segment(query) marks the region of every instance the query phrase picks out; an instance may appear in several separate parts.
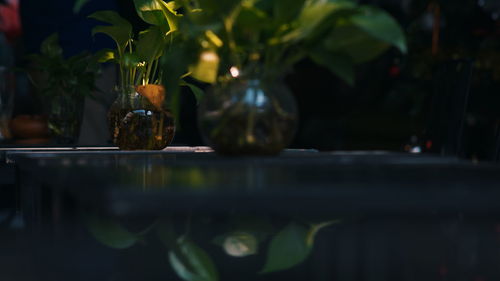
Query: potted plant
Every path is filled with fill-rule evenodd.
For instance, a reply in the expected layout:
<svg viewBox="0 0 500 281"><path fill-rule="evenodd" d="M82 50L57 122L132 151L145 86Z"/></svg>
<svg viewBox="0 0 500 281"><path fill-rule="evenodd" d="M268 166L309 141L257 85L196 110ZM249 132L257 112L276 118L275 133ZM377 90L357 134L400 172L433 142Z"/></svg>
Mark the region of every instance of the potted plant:
<svg viewBox="0 0 500 281"><path fill-rule="evenodd" d="M109 126L113 142L121 149L135 150L140 149L156 150L165 148L173 140L175 129L174 118L170 111L165 105L165 92L162 82L161 68L159 66L159 59L167 46L171 35L164 28L169 26L152 26L134 36L132 25L117 13L113 11L99 11L89 17L110 24L103 26L98 26L93 29L93 34L103 33L111 37L116 43L116 50L104 50L99 61L103 63L111 61L118 65L119 73L119 84L116 88L118 96L116 100L112 105L108 113Z"/></svg>
<svg viewBox="0 0 500 281"><path fill-rule="evenodd" d="M184 11L184 15L177 23L180 34L165 57L166 62L173 60L177 63L167 65L164 80L174 79L179 73L189 70L192 77L214 85L201 102L199 113L199 127L207 143L222 154L277 154L291 141L297 121L296 107L285 85L281 82L284 75L298 62L307 58L325 67L351 85L354 81L354 66L377 57L390 47L395 46L402 52L406 51L405 37L399 25L388 13L375 7L357 4L350 1L294 0L226 0L222 1L208 0L198 0L190 1L178 0L171 2ZM172 87L171 92L176 94L176 89Z"/></svg>
<svg viewBox="0 0 500 281"><path fill-rule="evenodd" d="M99 65L95 57L91 54L87 52L67 58L64 58L62 49L59 44L57 34L53 34L43 41L41 45L40 54L35 54L28 56L32 63L30 78L36 87L37 87L48 116L47 121L50 134L58 144L74 144L78 139L82 120L84 101L85 97L92 96L93 91L95 91L95 81L99 71Z"/></svg>

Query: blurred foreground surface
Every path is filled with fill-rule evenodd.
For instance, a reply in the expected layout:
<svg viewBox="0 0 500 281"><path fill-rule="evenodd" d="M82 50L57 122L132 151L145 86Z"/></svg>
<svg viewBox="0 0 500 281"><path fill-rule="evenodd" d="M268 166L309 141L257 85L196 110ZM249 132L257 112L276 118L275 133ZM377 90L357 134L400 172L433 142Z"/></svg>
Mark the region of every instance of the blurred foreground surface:
<svg viewBox="0 0 500 281"><path fill-rule="evenodd" d="M277 158L223 158L199 148L188 151L140 152L98 151L12 151L2 153L8 163L2 167L2 186L18 185L18 192L5 195L17 198L15 207L2 210L0 269L2 280L181 280L177 275L179 267L172 266L172 251L188 271L205 277L199 280L218 280L206 268L215 268L221 280L498 280L500 276L499 206L500 167L486 163L477 164L452 158L381 152L352 152L324 153L289 149ZM188 239L209 256L209 263L194 250L181 254L174 249L182 239ZM302 259L300 264L278 272L258 274L273 259L274 267ZM313 229L324 224L314 236Z"/></svg>

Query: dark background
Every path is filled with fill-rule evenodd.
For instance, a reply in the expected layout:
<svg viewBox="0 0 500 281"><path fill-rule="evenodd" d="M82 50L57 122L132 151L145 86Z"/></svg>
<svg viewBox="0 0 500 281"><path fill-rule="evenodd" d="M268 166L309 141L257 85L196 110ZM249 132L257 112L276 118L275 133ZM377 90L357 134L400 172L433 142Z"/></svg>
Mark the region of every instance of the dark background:
<svg viewBox="0 0 500 281"><path fill-rule="evenodd" d="M409 51L405 56L393 49L374 61L357 67L356 83L353 88L332 75L326 70L307 61L300 62L286 79L298 102L300 113L300 126L292 146L299 148L315 148L321 150L379 149L404 150L410 145L420 146L423 150L431 141L435 144L428 149L439 153L441 144L438 136L432 134L432 130L445 130L447 125L439 115L433 114L435 99L443 85L449 84L459 89L466 88L466 84L456 86L457 81L438 75L445 64L456 61L466 61L473 66L470 88L465 115L461 116L464 122L463 135L458 135L462 144L457 154L468 158L491 159L500 120L499 108L500 104L500 67L497 63L500 59L500 2L493 0L442 0L438 1L410 0L367 0L358 2L378 5L391 13L402 25L408 37ZM23 27L23 36L16 42L17 63L22 65L24 54L36 52L41 41L55 30L61 34L61 43L67 55L72 55L84 50L96 50L112 44L103 36L90 37L90 30L94 22L85 17L93 11L104 9L117 9L123 16L140 25L131 1L102 1L92 0L77 14L72 13L72 1L62 0L37 1L33 0L21 0L21 12ZM196 126L196 109L194 99L187 91L183 96L182 129L177 134L175 140L176 144L202 145ZM30 98L26 97L17 101L16 114L37 112L37 103L29 103Z"/></svg>

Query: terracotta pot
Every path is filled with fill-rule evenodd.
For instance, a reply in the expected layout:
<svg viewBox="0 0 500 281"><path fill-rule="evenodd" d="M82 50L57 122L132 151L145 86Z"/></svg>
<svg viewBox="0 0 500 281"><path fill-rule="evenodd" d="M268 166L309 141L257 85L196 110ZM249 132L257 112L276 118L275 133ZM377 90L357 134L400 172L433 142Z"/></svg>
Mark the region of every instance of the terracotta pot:
<svg viewBox="0 0 500 281"><path fill-rule="evenodd" d="M47 122L47 118L39 115L19 115L9 121L9 126L12 136L17 139L45 139L48 137L49 133Z"/></svg>

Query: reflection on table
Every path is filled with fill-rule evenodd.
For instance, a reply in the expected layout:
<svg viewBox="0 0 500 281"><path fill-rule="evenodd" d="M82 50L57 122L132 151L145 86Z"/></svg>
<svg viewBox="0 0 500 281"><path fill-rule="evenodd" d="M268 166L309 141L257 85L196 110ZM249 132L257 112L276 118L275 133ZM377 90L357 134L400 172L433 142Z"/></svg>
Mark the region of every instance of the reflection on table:
<svg viewBox="0 0 500 281"><path fill-rule="evenodd" d="M10 151L5 154L6 160L18 168L25 223L37 239L35 257L40 258L50 250L53 261L44 261L43 276L54 278L78 277L82 280L138 280L146 277L150 280L181 280L183 268L195 276L205 276L203 280L362 280L455 280L479 278L495 281L500 274L500 269L493 265L500 261L500 249L496 227L500 208L496 201L500 184L500 166L434 156L379 152L324 152L288 150L278 157L225 158L199 149L200 152L176 150L157 152L84 151ZM62 263L67 270L61 273L56 270ZM193 265L197 261L203 265L198 268ZM258 274L268 270L274 273Z"/></svg>

